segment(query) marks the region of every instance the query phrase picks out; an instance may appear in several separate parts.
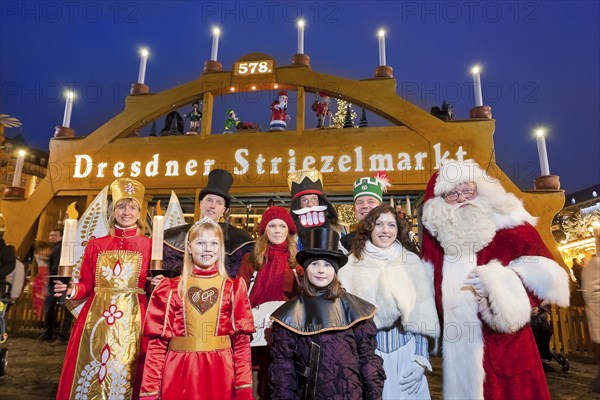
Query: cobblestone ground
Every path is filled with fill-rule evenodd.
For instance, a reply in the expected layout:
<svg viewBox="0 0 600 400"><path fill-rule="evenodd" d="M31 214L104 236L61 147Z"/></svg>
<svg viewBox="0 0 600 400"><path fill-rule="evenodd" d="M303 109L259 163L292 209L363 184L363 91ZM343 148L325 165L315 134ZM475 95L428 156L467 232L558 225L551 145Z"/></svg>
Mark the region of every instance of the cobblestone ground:
<svg viewBox="0 0 600 400"><path fill-rule="evenodd" d="M66 349L66 345L56 345L38 341L30 337L10 337L8 341L0 346L9 348L8 365L6 375L0 378L0 399L22 400L55 399L57 387L63 360ZM552 372L546 374L552 398L558 400L585 399L600 399L600 395L589 394L589 385L596 372L596 366L585 360L571 360L571 370L566 373L560 372L560 366L555 362L554 366L558 372ZM432 361L434 372L428 375L430 390L432 399L441 399L442 390L441 377L441 359L433 356Z"/></svg>

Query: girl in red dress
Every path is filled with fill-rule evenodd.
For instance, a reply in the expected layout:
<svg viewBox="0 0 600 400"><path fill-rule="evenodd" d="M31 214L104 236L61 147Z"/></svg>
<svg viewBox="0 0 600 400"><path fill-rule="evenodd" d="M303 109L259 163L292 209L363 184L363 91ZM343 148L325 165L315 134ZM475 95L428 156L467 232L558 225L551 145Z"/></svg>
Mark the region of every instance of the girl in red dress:
<svg viewBox="0 0 600 400"><path fill-rule="evenodd" d="M254 330L253 321L244 280L240 278L232 279L226 273L224 261L224 241L221 227L209 218L204 218L192 226L188 233L182 273L180 277L162 280L153 292L146 317L144 335L150 339L140 397L144 399L252 399L252 383L250 345L250 336Z"/></svg>

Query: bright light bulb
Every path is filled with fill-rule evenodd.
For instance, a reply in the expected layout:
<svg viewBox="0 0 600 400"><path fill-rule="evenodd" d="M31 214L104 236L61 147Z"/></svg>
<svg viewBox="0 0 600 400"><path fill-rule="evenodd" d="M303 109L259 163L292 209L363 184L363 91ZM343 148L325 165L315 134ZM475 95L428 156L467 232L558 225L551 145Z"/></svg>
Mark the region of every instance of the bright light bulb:
<svg viewBox="0 0 600 400"><path fill-rule="evenodd" d="M480 73L480 67L481 66L477 65L473 67L471 71L472 71L473 75L474 74Z"/></svg>
<svg viewBox="0 0 600 400"><path fill-rule="evenodd" d="M301 19L297 21L298 28L299 27L304 27L305 25L305 23L303 19Z"/></svg>
<svg viewBox="0 0 600 400"><path fill-rule="evenodd" d="M147 57L149 54L149 50L146 48L142 48L140 51L141 55L145 57Z"/></svg>
<svg viewBox="0 0 600 400"><path fill-rule="evenodd" d="M384 29L380 29L378 33L378 36L381 37L385 36L386 32Z"/></svg>
<svg viewBox="0 0 600 400"><path fill-rule="evenodd" d="M26 153L25 150L19 150L18 153L19 156L24 157Z"/></svg>
<svg viewBox="0 0 600 400"><path fill-rule="evenodd" d="M537 137L544 137L545 135L545 131L542 129L537 129L535 133Z"/></svg>
<svg viewBox="0 0 600 400"><path fill-rule="evenodd" d="M213 35L218 35L216 36L220 35L220 29L218 27L214 27L212 31L213 33Z"/></svg>

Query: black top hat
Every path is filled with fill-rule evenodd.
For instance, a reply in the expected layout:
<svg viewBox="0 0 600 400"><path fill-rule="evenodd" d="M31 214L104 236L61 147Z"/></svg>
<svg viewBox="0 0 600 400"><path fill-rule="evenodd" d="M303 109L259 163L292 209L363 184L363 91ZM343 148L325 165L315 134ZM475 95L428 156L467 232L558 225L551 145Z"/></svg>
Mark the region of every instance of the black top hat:
<svg viewBox="0 0 600 400"><path fill-rule="evenodd" d="M210 172L208 176L208 181L206 187L201 190L198 197L198 201L200 201L208 194L213 194L222 197L225 201L225 207L228 208L230 207L231 198L229 194L230 189L233 183L233 177L228 171L221 169L215 169Z"/></svg>
<svg viewBox="0 0 600 400"><path fill-rule="evenodd" d="M317 259L326 259L334 262L336 269L336 271L347 263L348 257L338 250L339 242L339 237L338 233L331 229L325 228L315 228L309 230L306 244L303 249L296 256L296 261L301 265L306 268L305 262Z"/></svg>

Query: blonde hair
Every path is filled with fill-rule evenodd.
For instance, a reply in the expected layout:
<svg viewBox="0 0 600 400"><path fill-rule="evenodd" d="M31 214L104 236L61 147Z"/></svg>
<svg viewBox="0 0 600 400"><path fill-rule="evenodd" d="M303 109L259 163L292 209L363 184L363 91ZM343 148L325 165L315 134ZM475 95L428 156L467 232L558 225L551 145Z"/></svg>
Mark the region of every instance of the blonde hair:
<svg viewBox="0 0 600 400"><path fill-rule="evenodd" d="M117 202L113 204L111 213L109 218L108 225L110 234L114 236L114 229L116 225L115 214L115 210L122 205L126 206L130 204L135 204L140 212L140 215L136 222L138 229L142 230L142 225L141 221L142 217L141 212L141 206L138 201L132 198L120 198Z"/></svg>
<svg viewBox="0 0 600 400"><path fill-rule="evenodd" d="M224 259L225 259L224 236L221 228L218 224L207 218L203 218L200 222L195 223L190 229L186 237L184 258L180 281L178 287L178 291L181 297L184 298L188 278L192 273L194 265L189 243L194 240L204 232L213 232L218 239L220 251L219 259L217 262L217 271L224 279L230 279L226 271Z"/></svg>

